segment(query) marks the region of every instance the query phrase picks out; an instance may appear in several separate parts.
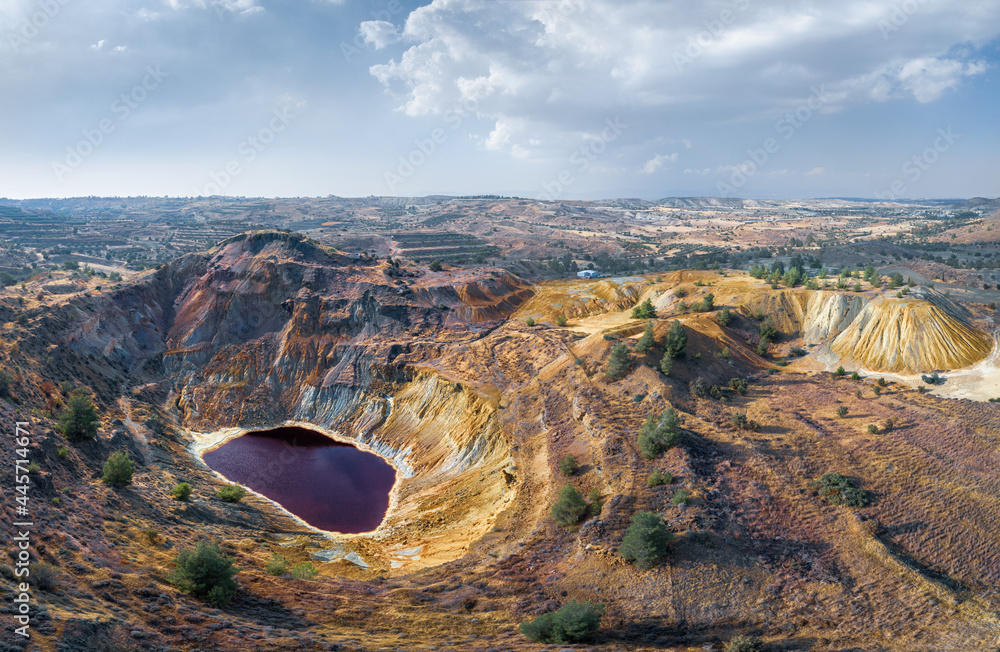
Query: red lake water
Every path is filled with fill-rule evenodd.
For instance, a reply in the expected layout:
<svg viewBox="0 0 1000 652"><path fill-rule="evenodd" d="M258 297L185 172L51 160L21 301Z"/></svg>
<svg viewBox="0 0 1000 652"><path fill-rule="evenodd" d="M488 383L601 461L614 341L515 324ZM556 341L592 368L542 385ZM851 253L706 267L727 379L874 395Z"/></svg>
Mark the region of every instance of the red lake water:
<svg viewBox="0 0 1000 652"><path fill-rule="evenodd" d="M314 527L324 530L343 533L358 533L372 531L381 523L389 504L389 495L395 481L395 471L387 462L378 456L332 440L320 433L297 427L285 427L272 430L246 433L203 455L206 464L232 482L241 484L269 498Z"/></svg>

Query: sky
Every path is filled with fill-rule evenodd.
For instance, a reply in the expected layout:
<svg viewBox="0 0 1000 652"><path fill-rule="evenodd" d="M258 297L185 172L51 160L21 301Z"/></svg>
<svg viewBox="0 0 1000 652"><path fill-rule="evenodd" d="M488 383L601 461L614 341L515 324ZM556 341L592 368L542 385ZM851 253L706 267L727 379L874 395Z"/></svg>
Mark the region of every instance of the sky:
<svg viewBox="0 0 1000 652"><path fill-rule="evenodd" d="M135 196L397 196L498 194L547 199L660 198L669 196L923 198L1000 196L1000 0L431 0L0 0L0 197Z"/></svg>

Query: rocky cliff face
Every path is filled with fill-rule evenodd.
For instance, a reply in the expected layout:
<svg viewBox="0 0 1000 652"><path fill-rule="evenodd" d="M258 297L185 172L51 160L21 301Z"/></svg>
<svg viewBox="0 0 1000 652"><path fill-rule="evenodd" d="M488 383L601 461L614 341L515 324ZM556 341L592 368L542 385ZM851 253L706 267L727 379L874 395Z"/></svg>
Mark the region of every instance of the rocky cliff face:
<svg viewBox="0 0 1000 652"><path fill-rule="evenodd" d="M396 275L389 263L349 259L295 235L269 232L236 237L224 242L207 255L183 257L127 291L70 332L69 342L80 355L99 355L122 361L128 368L144 368L171 393L182 424L202 443L220 444L226 438L210 435L221 430L229 436L288 423L306 424L379 453L397 465L399 478L388 517L375 536L382 545L366 563L389 566L383 550L393 547L394 536L424 548L419 566L451 559L489 528L491 518L509 501L512 477L500 472L510 465L508 442L501 435L494 405L487 399L428 370L418 372L401 361L420 360L421 351L471 341L488 332L532 295L531 285L501 270L484 270L476 278L438 273L416 278ZM162 359L162 376L149 371ZM477 502L463 499L467 494L478 495Z"/></svg>

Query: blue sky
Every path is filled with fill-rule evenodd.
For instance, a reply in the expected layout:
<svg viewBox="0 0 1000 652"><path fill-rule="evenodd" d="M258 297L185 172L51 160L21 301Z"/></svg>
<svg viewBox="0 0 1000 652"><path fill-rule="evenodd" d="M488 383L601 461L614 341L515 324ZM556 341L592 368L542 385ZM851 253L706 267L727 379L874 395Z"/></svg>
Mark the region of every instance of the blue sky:
<svg viewBox="0 0 1000 652"><path fill-rule="evenodd" d="M432 2L329 0L3 0L0 11L0 196L162 195L341 196L493 193L546 198L657 197L691 195L759 197L959 197L1000 195L1000 79L1000 3L995 0L794 1L730 0L691 2L656 0L436 0Z"/></svg>

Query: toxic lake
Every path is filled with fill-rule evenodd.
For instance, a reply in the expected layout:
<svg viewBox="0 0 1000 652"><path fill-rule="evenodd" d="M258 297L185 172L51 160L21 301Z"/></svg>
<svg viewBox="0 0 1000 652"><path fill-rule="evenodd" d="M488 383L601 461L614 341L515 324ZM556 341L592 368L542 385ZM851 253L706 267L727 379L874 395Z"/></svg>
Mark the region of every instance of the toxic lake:
<svg viewBox="0 0 1000 652"><path fill-rule="evenodd" d="M320 433L297 427L285 427L244 434L203 455L205 464L231 481L243 485L271 499L307 523L322 530L344 533L360 533L375 530L381 522L389 505L389 495L395 481L395 471L386 461L376 455L333 440Z"/></svg>

